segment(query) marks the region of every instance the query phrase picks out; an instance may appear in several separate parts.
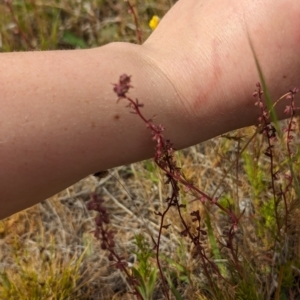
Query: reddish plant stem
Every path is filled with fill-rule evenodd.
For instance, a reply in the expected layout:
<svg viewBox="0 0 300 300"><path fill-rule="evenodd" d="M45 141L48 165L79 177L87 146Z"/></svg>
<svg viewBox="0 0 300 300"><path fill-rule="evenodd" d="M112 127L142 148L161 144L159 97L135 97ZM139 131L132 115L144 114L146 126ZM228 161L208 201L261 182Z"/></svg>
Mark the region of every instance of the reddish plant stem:
<svg viewBox="0 0 300 300"><path fill-rule="evenodd" d="M258 122L262 124L262 132L266 137L267 142L268 146L267 149L264 153L270 160L271 187L274 200L274 204L275 210L274 208L277 230L277 232L280 233L280 228L279 217L277 209L278 203L276 200L277 199L275 185L275 180L277 176L274 172L274 163L273 144L276 138L276 130L269 120L269 114L266 107L263 103L262 97L263 93L260 83L256 83L257 89L253 95L258 98L256 105L258 105L261 111L261 115Z"/></svg>
<svg viewBox="0 0 300 300"><path fill-rule="evenodd" d="M134 16L133 17L136 29L135 28L138 44L140 44L141 46L142 42L142 34L139 24L136 12L134 9L134 7L130 2L129 0L126 0L124 1L128 3L130 13Z"/></svg>
<svg viewBox="0 0 300 300"><path fill-rule="evenodd" d="M164 219L166 215L171 207L171 205L168 205L164 212L160 215L161 217L161 222L158 235L157 242L155 242L156 250L156 260L160 274L162 280L163 288L164 293L167 299L169 300L169 294L167 286L165 281L165 277L163 272L159 257L160 244L163 227Z"/></svg>
<svg viewBox="0 0 300 300"><path fill-rule="evenodd" d="M172 189L171 197L166 198L167 207L163 213L159 212L155 213L161 217L160 229L157 242L155 242L156 248L156 257L157 263L163 284L164 295L169 299L168 290L165 282L165 278L159 258L160 242L163 228L167 228L169 226L164 224L164 219L169 210L172 206L176 207L182 224L185 229L180 233L184 236L188 236L194 245L197 252L200 256L202 261L205 273L210 283L211 287L215 294L214 284L208 270L208 263L212 268L220 277L228 282L219 271L217 267L206 255L204 250L201 245L200 238L200 233L204 233L199 224L197 235L192 234L189 227L182 216L181 209L184 205L180 204L178 200L179 192L179 183L183 185L190 190L192 190L201 196L201 200L205 199L218 207L230 217L233 224L230 230L230 235L229 239L233 239L239 220L230 209L225 208L217 202L217 199L209 197L209 196L197 188L183 177L180 170L173 159L174 150L169 140L165 140L162 134L164 129L162 125L156 125L152 123L152 119L146 119L140 109L143 105L138 100L134 100L127 95L128 90L133 87L130 84L131 78L125 74L121 76L118 84L114 84L114 90L118 96L118 102L121 98L129 102L128 107L132 108L131 113L138 115L141 120L145 123L147 128L151 130L152 138L156 143L154 161L165 174L167 178L166 183L171 185ZM197 211L192 213L194 217L193 222L198 220L200 225L200 215ZM232 247L231 252L234 254L233 244L232 243L228 243L227 247ZM237 256L233 255L235 261L238 261Z"/></svg>
<svg viewBox="0 0 300 300"><path fill-rule="evenodd" d="M13 20L17 27L18 33L19 33L21 37L27 45L30 51L35 49L31 44L28 38L21 28L20 24L16 16L15 15L11 2L11 0L5 0L4 2L9 10L10 13Z"/></svg>
<svg viewBox="0 0 300 300"><path fill-rule="evenodd" d="M290 115L290 116L287 129L286 130L287 134L286 143L287 148L290 159L292 158L292 150L291 152L290 144L293 139L293 133L295 130L295 118L296 110L299 108L296 108L294 99L295 95L298 91L298 89L297 88L293 88L295 89L289 91L289 93L286 97L287 100L290 100L290 105L287 105L285 111L284 111L286 115Z"/></svg>
<svg viewBox="0 0 300 300"><path fill-rule="evenodd" d="M115 248L114 232L107 227L110 222L109 215L104 205L104 200L99 196L95 194L91 194L91 199L87 205L88 210L93 210L97 212L97 216L95 218L96 230L95 228L94 234L95 238L101 242L101 249L108 251L109 255L108 256L109 261L114 262L113 265L114 266L125 273L129 283L138 299L143 299L143 298L137 287L138 283L134 277L130 275L127 269L128 263L124 260L125 259L116 253Z"/></svg>
<svg viewBox="0 0 300 300"><path fill-rule="evenodd" d="M161 163L156 154L155 161L161 170L165 172L165 174L169 176L178 182L182 184L190 190L193 190L204 198L208 200L213 204L215 205L225 213L230 216L232 221L234 225L238 226L238 219L232 212L232 211L224 207L215 200L217 199L212 198L189 182L182 177L179 172L176 173L169 171L173 169L169 161L167 161L168 170L165 165ZM146 123L147 127L157 134L161 134L160 133L152 123L144 117L139 108L143 106L143 105L135 102L134 100L129 97L126 96L126 100L130 101L130 105L134 108L133 114L136 114ZM163 140L160 140L159 143L164 144Z"/></svg>

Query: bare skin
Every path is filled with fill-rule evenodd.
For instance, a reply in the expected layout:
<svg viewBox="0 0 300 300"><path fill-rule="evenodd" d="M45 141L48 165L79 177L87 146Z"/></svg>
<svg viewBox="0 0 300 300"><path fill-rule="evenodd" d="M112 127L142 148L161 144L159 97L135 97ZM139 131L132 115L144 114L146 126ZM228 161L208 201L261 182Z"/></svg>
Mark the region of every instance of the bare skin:
<svg viewBox="0 0 300 300"><path fill-rule="evenodd" d="M120 75L124 73L131 75L135 89L129 93L145 104L143 111L149 118L156 114L156 122L161 123L167 128L165 135L171 139L177 149L187 147L231 130L254 124L257 118L257 109L253 104L252 92L259 78L249 44L248 34L252 41L274 100L293 86L300 86L300 58L298 50L300 46L300 2L295 0L238 1L232 0L180 0L170 11L147 41L141 46L122 43L113 43L98 49L69 51L54 51L0 54L0 80L1 89L0 134L0 182L1 188L0 219L30 206L58 192L91 173L151 157L153 153L153 146L150 135L142 122L129 113L123 102L116 104L116 96L113 92L111 83L117 82Z"/></svg>

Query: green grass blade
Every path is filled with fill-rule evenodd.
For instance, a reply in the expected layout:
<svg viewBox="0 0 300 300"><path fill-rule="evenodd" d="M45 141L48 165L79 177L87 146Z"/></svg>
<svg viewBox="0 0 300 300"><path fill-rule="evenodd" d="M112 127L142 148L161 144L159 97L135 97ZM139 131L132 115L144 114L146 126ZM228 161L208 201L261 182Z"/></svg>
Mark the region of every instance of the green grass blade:
<svg viewBox="0 0 300 300"><path fill-rule="evenodd" d="M266 83L265 77L264 77L262 69L255 51L253 44L249 35L248 34L248 38L251 49L255 62L257 70L259 75L260 81L264 94L264 99L265 97L267 107L270 113L271 120L274 124L276 130L280 136L281 138L282 134L279 125L277 115L271 99L270 93Z"/></svg>

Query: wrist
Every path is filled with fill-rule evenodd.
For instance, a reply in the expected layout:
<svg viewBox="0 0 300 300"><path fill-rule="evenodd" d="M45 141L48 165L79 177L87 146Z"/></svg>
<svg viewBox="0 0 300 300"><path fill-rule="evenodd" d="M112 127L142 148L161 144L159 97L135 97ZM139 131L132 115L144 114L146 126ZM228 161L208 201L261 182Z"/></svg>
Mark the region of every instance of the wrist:
<svg viewBox="0 0 300 300"><path fill-rule="evenodd" d="M190 138L197 142L237 128L255 124L259 113L251 96L256 84L260 80L248 37L250 36L255 52L257 56L273 101L275 101L290 88L298 84L299 78L299 56L296 51L299 47L299 34L295 29L299 14L299 5L294 1L290 1L294 9L282 10L282 2L271 3L270 1L249 3L242 1L230 3L219 1L218 5L219 9L215 10L216 2L205 2L194 0L177 2L169 13L163 18L158 27L144 44L150 52L154 53L155 60L162 71L175 88L179 99L178 104L180 118L185 118L185 122ZM278 112L284 110L279 102ZM278 29L274 36L274 23Z"/></svg>
<svg viewBox="0 0 300 300"><path fill-rule="evenodd" d="M115 75L111 83L117 83L119 76L125 73L131 77L131 84L134 88L130 90L129 96L134 99L138 99L140 103L144 104L142 111L143 115L148 119L153 117L153 122L157 124L162 124L165 128L165 137L171 139L177 148L181 148L186 146L186 133L189 128L184 126L186 115L181 103L179 92L172 81L164 71L162 62L157 58L156 51L152 51L143 45L138 45L126 43L112 43L104 47L107 47L106 51L113 53L115 66L113 67ZM128 111L124 111L126 118L132 119L126 124L134 123L136 129L141 122L137 117L128 113ZM150 132L146 132L146 136L152 144ZM153 147L150 146L151 156L153 153ZM122 101L118 105L115 103L116 106L122 107ZM147 151L145 151L145 157L148 156ZM124 102L123 106L128 104ZM118 96L114 95L115 99ZM142 123L141 127L144 128Z"/></svg>

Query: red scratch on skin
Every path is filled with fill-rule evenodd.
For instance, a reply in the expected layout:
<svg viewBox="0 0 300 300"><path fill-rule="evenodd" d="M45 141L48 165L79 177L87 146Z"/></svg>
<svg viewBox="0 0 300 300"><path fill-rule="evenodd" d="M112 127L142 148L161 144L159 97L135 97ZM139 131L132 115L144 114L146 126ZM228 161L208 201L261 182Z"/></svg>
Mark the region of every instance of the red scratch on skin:
<svg viewBox="0 0 300 300"><path fill-rule="evenodd" d="M202 107L203 103L207 98L214 90L214 89L220 80L221 77L223 72L220 66L220 58L219 51L221 44L220 40L214 39L212 45L212 49L211 56L208 69L212 71L205 76L209 77L205 85L202 89L201 88L199 94L197 97L197 101L195 101L193 109L197 110Z"/></svg>

